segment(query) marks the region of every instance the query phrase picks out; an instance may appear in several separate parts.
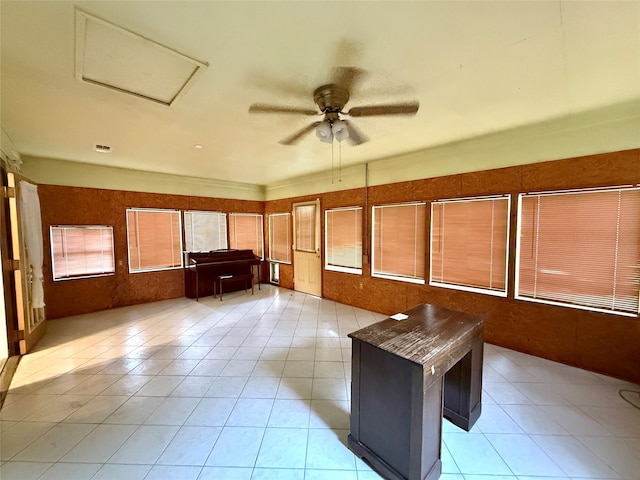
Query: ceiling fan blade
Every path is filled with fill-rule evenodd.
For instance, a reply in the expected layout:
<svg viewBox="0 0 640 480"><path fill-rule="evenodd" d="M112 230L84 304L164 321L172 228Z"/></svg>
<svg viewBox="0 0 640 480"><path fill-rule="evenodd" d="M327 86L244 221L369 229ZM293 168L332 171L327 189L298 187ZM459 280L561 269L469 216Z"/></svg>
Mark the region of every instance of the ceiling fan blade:
<svg viewBox="0 0 640 480"><path fill-rule="evenodd" d="M408 114L415 114L419 108L419 102L410 102L406 103L380 105L364 106L351 108L346 114L355 117L366 116L385 115Z"/></svg>
<svg viewBox="0 0 640 480"><path fill-rule="evenodd" d="M284 145L293 145L298 141L305 135L317 127L322 121L318 121L310 124L302 129L287 137L279 142Z"/></svg>
<svg viewBox="0 0 640 480"><path fill-rule="evenodd" d="M294 107L283 106L266 104L252 104L249 109L249 113L280 113L295 114L314 115L318 115L321 113L316 110Z"/></svg>
<svg viewBox="0 0 640 480"><path fill-rule="evenodd" d="M369 140L359 129L357 129L353 123L347 120L343 120L347 127L349 134L348 141L353 145L359 145Z"/></svg>
<svg viewBox="0 0 640 480"><path fill-rule="evenodd" d="M332 83L336 84L345 89L349 92L353 93L355 87L361 78L365 75L365 71L356 67L334 67L333 78Z"/></svg>

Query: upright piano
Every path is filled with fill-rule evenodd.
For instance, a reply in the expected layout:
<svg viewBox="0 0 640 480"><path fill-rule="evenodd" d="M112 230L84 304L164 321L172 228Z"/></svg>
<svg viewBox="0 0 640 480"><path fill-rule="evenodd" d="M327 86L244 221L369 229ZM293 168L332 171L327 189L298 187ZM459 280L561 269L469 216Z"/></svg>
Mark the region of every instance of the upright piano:
<svg viewBox="0 0 640 480"><path fill-rule="evenodd" d="M216 283L221 275L226 277L224 285L226 291L237 290L246 287L246 275L254 275L254 266L257 266L257 278L260 283L260 267L261 259L255 255L251 249L244 250L227 249L193 253L187 252L185 262L185 296L189 298L197 298L214 294Z"/></svg>

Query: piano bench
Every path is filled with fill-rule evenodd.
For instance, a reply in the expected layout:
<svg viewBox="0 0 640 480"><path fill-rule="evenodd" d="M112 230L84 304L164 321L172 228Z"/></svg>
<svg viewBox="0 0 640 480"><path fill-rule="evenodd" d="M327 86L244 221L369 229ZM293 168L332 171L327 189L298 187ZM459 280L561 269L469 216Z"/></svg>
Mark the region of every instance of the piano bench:
<svg viewBox="0 0 640 480"><path fill-rule="evenodd" d="M254 276L253 273L246 273L244 274L224 275L220 275L215 277L214 286L214 297L216 294L216 292L219 288L220 296L220 301L222 301L223 289L223 285L225 281L244 281L245 293L247 292L247 285L250 284L251 288L252 296L254 293L254 289L253 280Z"/></svg>

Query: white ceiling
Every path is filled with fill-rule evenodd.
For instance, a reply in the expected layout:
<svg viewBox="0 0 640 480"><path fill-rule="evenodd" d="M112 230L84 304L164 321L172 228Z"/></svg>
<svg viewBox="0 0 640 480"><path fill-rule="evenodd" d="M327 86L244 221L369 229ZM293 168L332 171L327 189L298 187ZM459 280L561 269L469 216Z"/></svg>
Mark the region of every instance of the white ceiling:
<svg viewBox="0 0 640 480"><path fill-rule="evenodd" d="M150 171L263 185L330 168L332 146L320 142L312 133L292 147L277 143L317 118L300 115L248 114L248 107L255 102L314 109L312 90L331 80L334 67L354 66L367 72L355 88L346 109L353 106L419 100L421 110L413 117L381 117L352 119L370 141L360 146L342 145L342 165L355 164L599 109L640 99L640 2L512 1L493 2L433 1L245 2L189 1L37 2L1 0L1 123L21 154ZM178 100L166 106L76 79L75 73L75 7L208 64L208 68ZM93 152L95 143L113 147L110 154Z"/></svg>

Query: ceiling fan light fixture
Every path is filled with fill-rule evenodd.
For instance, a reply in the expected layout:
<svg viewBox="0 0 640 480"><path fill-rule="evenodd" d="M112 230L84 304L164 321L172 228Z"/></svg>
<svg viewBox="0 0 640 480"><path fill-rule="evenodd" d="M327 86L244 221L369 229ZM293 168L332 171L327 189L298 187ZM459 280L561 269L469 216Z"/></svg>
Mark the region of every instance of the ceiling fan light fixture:
<svg viewBox="0 0 640 480"><path fill-rule="evenodd" d="M342 116L361 117L401 115L415 115L420 107L418 101L373 105L356 106L347 111L342 111L350 98L349 90L356 76L361 74L361 70L351 67L343 67L336 82L320 86L314 92L313 97L317 110L281 105L275 105L256 103L252 104L249 109L249 113L267 113L317 115L323 115L323 119L312 122L288 137L279 142L285 145L293 145L314 129L319 141L332 144L334 139L340 143L346 139L353 145L359 145L369 140L356 127L350 120L342 120Z"/></svg>
<svg viewBox="0 0 640 480"><path fill-rule="evenodd" d="M323 142L328 143L332 143L333 139L333 134L331 125L326 121L322 121L324 122L319 123L316 129L316 136Z"/></svg>
<svg viewBox="0 0 640 480"><path fill-rule="evenodd" d="M342 120L337 120L333 122L331 129L334 137L338 142L341 142L349 137L349 131L347 127L347 123Z"/></svg>

